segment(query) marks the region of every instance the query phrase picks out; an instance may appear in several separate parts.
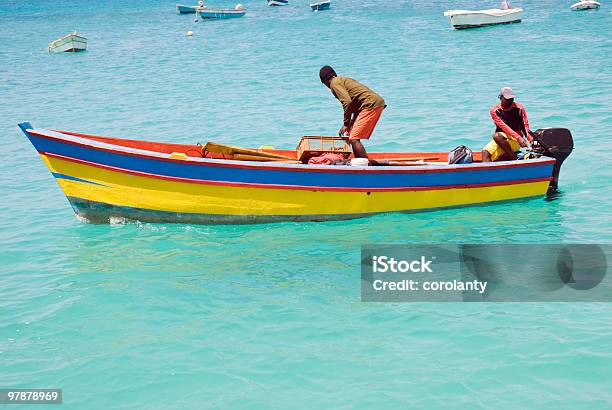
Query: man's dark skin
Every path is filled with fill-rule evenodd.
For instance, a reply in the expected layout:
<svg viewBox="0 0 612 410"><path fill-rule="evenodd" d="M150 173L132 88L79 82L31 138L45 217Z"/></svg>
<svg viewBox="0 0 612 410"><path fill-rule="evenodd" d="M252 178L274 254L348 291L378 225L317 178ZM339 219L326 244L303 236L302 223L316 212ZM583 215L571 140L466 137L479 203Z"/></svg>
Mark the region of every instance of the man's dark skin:
<svg viewBox="0 0 612 410"><path fill-rule="evenodd" d="M504 133L497 132L492 135L494 140L505 153L497 160L516 160L517 156L504 136ZM500 102L504 110L510 109L515 99L507 99L502 95L500 95ZM486 150L482 150L482 162L491 162L491 154ZM526 145L522 139L519 143L524 148Z"/></svg>
<svg viewBox="0 0 612 410"><path fill-rule="evenodd" d="M349 140L347 141L351 144L354 157L357 158L368 158L367 153L363 145L360 140ZM339 131L339 136L346 136L357 118L359 112L353 112L349 126L343 126ZM330 84L331 80L336 76L334 76L324 83L327 88L331 90Z"/></svg>

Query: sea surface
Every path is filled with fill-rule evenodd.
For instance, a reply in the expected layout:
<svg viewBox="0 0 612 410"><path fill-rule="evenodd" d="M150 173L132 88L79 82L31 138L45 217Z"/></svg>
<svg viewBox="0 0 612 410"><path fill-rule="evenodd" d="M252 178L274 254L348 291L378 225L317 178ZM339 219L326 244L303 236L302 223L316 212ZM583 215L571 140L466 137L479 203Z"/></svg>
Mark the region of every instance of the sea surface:
<svg viewBox="0 0 612 410"><path fill-rule="evenodd" d="M332 10L312 13L306 0L291 0L288 7L269 8L263 0L242 0L248 14L241 19L193 23L193 16L179 16L172 1L1 0L0 9L0 388L63 388L64 408L108 409L227 408L610 408L612 404L612 305L603 303L361 303L360 298L360 246L365 244L452 243L611 243L612 15L612 2L604 1L600 11L570 12L571 1L514 1L526 9L523 23L465 31L453 30L441 13L450 8L494 8L497 2L332 0ZM77 220L58 186L16 124L27 119L37 126L111 136L183 143L215 141L244 146L270 145L292 149L302 135L335 134L342 124L341 106L318 80L318 69L325 64L372 87L389 104L367 148L371 150L449 150L463 143L479 151L494 131L489 113L502 86L511 85L527 110L533 128L555 126L571 128L577 147L561 171L561 195L551 202L539 199L496 205L414 214L392 214L345 222L272 224L249 226L203 226L131 223L96 225ZM46 44L74 29L89 37L87 53L50 55ZM209 6L234 7L230 1L210 1Z"/></svg>

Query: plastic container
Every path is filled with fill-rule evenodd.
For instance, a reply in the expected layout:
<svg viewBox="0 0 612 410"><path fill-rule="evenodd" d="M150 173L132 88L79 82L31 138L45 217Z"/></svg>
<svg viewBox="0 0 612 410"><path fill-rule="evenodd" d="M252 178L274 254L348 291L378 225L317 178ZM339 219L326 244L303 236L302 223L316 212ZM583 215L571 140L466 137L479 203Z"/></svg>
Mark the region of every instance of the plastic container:
<svg viewBox="0 0 612 410"><path fill-rule="evenodd" d="M352 166L368 166L369 164L369 159L367 158L352 158L350 164Z"/></svg>

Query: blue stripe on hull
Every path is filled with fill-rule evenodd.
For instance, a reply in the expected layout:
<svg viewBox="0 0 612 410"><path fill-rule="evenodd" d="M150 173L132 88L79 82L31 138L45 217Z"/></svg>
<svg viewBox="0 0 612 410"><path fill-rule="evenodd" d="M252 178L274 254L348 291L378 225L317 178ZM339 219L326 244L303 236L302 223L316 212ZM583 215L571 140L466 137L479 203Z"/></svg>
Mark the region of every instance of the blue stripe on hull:
<svg viewBox="0 0 612 410"><path fill-rule="evenodd" d="M104 165L153 174L172 177L240 183L246 183L327 187L382 188L407 187L428 187L491 183L540 178L546 178L552 175L553 164L538 164L506 168L490 167L458 171L450 169L446 171L415 173L381 173L369 172L365 173L345 172L316 172L250 168L228 167L212 164L202 165L158 160L151 158L145 158L98 150L29 134L29 139L38 151L53 153Z"/></svg>
<svg viewBox="0 0 612 410"><path fill-rule="evenodd" d="M67 175L59 173L56 173L52 172L52 175L57 179L65 179L80 182L96 185L101 186L106 186L108 185L101 184L91 181L80 178Z"/></svg>

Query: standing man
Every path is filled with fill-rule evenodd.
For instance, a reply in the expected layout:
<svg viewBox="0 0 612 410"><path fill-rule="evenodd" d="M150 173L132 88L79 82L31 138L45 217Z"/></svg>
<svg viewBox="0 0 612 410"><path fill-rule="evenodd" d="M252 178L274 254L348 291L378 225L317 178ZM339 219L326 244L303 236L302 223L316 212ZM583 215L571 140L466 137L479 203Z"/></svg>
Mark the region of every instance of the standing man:
<svg viewBox="0 0 612 410"><path fill-rule="evenodd" d="M340 136L348 135L350 143L352 147L353 153L356 158L367 158L366 150L360 140L365 139L369 139L383 111L386 106L383 98L365 86L355 80L348 77L338 76L331 66L325 66L320 69L320 80L324 84L331 90L333 94L342 104L344 111L344 120L342 128L338 131Z"/></svg>
<svg viewBox="0 0 612 410"><path fill-rule="evenodd" d="M527 140L532 141L530 133L529 124L524 106L514 101L515 95L513 91L510 87L503 87L499 95L500 103L491 108L490 113L496 127L492 141L487 144L482 151L482 162L488 162L500 160L517 160L515 152L527 146Z"/></svg>

